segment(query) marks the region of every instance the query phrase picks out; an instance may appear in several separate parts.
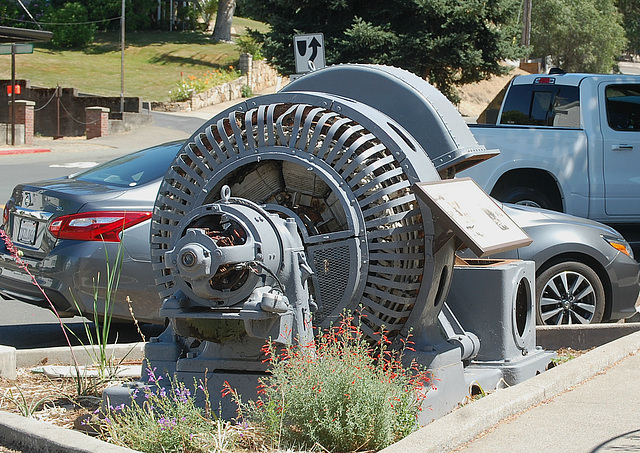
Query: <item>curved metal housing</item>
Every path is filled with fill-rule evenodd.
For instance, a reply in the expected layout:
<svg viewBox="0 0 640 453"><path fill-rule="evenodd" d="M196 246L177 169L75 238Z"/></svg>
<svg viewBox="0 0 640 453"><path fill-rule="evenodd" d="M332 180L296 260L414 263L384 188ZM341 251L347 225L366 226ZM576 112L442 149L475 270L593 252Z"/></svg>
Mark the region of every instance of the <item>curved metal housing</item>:
<svg viewBox="0 0 640 453"><path fill-rule="evenodd" d="M370 65L351 64L332 66L308 73L286 86L281 92L302 92L306 91L330 93L358 101L373 107L394 119L416 139L428 154L437 170L448 177L498 154L499 150L487 150L484 146L479 145L453 105L446 97L430 84L416 75L402 69L383 65Z"/></svg>

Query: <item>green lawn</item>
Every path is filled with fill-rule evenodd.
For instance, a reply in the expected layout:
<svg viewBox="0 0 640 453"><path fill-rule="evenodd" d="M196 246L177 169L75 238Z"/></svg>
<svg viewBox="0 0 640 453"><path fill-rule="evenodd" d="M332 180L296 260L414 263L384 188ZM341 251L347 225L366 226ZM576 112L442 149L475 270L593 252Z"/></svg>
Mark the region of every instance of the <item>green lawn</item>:
<svg viewBox="0 0 640 453"><path fill-rule="evenodd" d="M225 69L236 64L240 53L234 43L212 43L209 39L210 34L199 32L180 32L154 31L150 32L128 32L125 38L125 96L141 96L144 100L157 101L169 101L169 91L174 89L182 74L198 76L213 69ZM32 85L50 87L60 86L78 88L80 92L102 95L119 96L121 81L120 33L97 33L95 43L84 50L58 50L44 44L36 45L33 54L16 54L16 79L29 79ZM237 34L243 34L247 27L264 31L267 25L247 19L234 18L234 29ZM11 57L2 55L0 59L0 79L10 79Z"/></svg>

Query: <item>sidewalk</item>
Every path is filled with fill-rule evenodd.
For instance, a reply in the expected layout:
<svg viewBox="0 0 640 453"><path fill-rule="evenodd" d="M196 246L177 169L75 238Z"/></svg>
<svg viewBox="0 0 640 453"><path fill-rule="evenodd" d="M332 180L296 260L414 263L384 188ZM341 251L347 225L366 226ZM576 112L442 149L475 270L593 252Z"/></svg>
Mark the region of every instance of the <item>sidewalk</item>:
<svg viewBox="0 0 640 453"><path fill-rule="evenodd" d="M636 451L640 450L640 393L637 386L640 376L640 354L636 353L623 359L619 363L589 379L576 387L499 424L494 428L458 450L466 453L492 451L504 451L528 453L534 448L538 452L577 452Z"/></svg>
<svg viewBox="0 0 640 453"><path fill-rule="evenodd" d="M513 387L498 391L459 409L433 422L381 452L390 453L495 452L527 453L534 450L538 453L554 452L570 453L575 452L640 451L640 393L637 387L640 377L640 331L601 346L583 355Z"/></svg>

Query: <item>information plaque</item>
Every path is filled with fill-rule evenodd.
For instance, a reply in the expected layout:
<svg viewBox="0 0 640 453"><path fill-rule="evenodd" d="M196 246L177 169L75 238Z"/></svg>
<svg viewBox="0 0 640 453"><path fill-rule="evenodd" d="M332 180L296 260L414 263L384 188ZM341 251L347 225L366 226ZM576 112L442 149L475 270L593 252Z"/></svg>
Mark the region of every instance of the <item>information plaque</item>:
<svg viewBox="0 0 640 453"><path fill-rule="evenodd" d="M429 206L434 215L434 219L442 226L449 229L479 257L483 257L529 245L533 241L502 209L496 201L488 195L470 178L461 178L431 182L418 183L413 186L413 190L417 197Z"/></svg>

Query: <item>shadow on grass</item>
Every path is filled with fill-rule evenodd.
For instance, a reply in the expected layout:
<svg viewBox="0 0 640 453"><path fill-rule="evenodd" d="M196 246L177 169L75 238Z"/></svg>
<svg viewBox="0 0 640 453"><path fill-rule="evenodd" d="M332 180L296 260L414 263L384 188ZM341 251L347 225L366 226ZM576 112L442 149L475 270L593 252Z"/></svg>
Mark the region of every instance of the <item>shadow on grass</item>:
<svg viewBox="0 0 640 453"><path fill-rule="evenodd" d="M206 67L214 69L218 69L223 71L227 69L230 64L233 66L237 66L237 60L231 62L227 61L222 64L208 61L193 56L189 57L174 55L170 52L159 54L154 56L149 59L149 63L164 65L168 64L184 66Z"/></svg>
<svg viewBox="0 0 640 453"><path fill-rule="evenodd" d="M199 32L187 31L175 32L145 31L143 32L127 32L125 35L125 43L126 47L143 47L155 45L173 45L182 46L187 44L196 45L218 45L210 39L210 34ZM98 55L107 53L120 51L121 41L121 37L119 32L97 32L93 43L83 48L64 48L58 47L50 43L36 43L36 47L52 54L58 53L64 51L78 51L90 55Z"/></svg>

